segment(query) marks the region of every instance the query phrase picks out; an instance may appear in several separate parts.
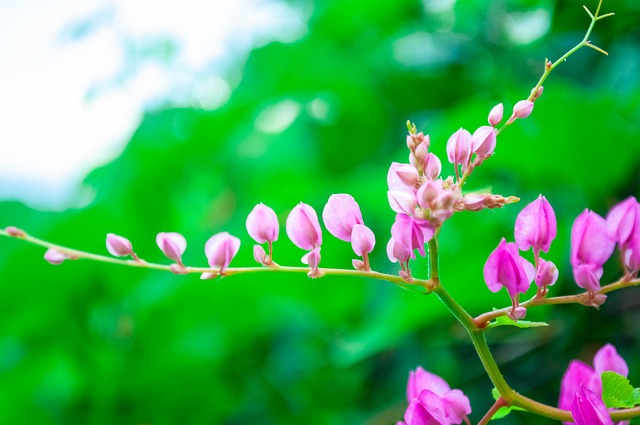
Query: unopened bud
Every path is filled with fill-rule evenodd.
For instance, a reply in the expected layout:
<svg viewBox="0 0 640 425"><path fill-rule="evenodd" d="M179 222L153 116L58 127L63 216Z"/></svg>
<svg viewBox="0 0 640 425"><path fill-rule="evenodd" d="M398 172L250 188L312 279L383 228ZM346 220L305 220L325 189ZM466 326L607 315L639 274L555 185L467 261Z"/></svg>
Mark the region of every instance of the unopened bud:
<svg viewBox="0 0 640 425"><path fill-rule="evenodd" d="M499 103L499 104L493 107L490 112L488 117L488 121L490 125L494 127L496 126L502 121L504 108L502 103Z"/></svg>
<svg viewBox="0 0 640 425"><path fill-rule="evenodd" d="M9 236L19 238L25 238L26 236L26 232L16 227L12 226L5 227L5 231Z"/></svg>
<svg viewBox="0 0 640 425"><path fill-rule="evenodd" d="M203 280L215 279L218 275L218 273L216 272L206 272L201 274L200 279Z"/></svg>
<svg viewBox="0 0 640 425"><path fill-rule="evenodd" d="M529 116L533 111L534 103L528 100L521 100L515 104L512 115L509 119L507 123L509 124L520 118L525 118Z"/></svg>
<svg viewBox="0 0 640 425"><path fill-rule="evenodd" d="M175 274L186 274L187 272L184 266L174 263L169 266L170 271Z"/></svg>
<svg viewBox="0 0 640 425"><path fill-rule="evenodd" d="M509 317L511 317L514 321L520 320L525 318L527 312L525 307L519 306L514 309L509 313Z"/></svg>
<svg viewBox="0 0 640 425"><path fill-rule="evenodd" d="M540 86L536 89L532 89L531 94L533 95L532 100L534 101L536 100L543 94L544 88L543 86Z"/></svg>
<svg viewBox="0 0 640 425"><path fill-rule="evenodd" d="M352 261L353 268L359 271L366 271L365 265L363 261L362 260L354 259Z"/></svg>
<svg viewBox="0 0 640 425"><path fill-rule="evenodd" d="M264 249L261 245L254 245L253 250L254 257L255 261L261 264L266 264L267 256L267 255Z"/></svg>

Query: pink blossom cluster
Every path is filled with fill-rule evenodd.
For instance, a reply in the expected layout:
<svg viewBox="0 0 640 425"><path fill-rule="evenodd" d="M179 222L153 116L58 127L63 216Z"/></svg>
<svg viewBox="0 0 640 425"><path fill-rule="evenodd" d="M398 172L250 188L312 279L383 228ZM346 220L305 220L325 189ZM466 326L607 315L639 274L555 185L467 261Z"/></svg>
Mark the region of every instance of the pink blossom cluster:
<svg viewBox="0 0 640 425"><path fill-rule="evenodd" d="M576 425L613 425L608 411L602 399L602 384L601 373L609 371L628 377L629 370L626 362L618 353L613 345L606 344L595 354L592 367L578 360L571 361L562 379L558 406L562 409L571 411ZM629 421L617 422L617 425L626 425ZM565 422L566 425L571 423Z"/></svg>
<svg viewBox="0 0 640 425"><path fill-rule="evenodd" d="M547 287L554 284L558 277L558 270L553 263L540 257L540 251L547 252L557 233L557 226L556 217L553 209L545 197L541 195L524 208L517 216L514 230L515 242L507 243L505 237L501 240L498 246L489 256L484 267L484 279L489 289L493 292L498 292L502 287L506 288L512 301L512 308L508 315L515 320L522 319L526 314L526 309L519 305L519 295L526 292L534 279L538 288L538 296L544 296L547 292ZM533 249L534 257L534 265L520 255L520 251L527 251Z"/></svg>
<svg viewBox="0 0 640 425"><path fill-rule="evenodd" d="M461 424L472 411L469 400L460 389L451 389L447 382L442 378L419 367L410 373L407 386L407 399L409 404L404 415L404 421L399 421L395 425L446 425Z"/></svg>

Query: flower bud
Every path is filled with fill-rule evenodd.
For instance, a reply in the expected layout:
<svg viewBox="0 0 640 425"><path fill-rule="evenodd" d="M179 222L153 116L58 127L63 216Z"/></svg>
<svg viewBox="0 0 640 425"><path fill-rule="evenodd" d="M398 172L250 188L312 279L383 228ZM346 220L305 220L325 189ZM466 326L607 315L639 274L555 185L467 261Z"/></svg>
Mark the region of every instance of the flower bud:
<svg viewBox="0 0 640 425"><path fill-rule="evenodd" d="M526 100L521 100L515 104L512 115L508 121L509 124L519 118L525 118L529 116L532 112L534 106L533 102Z"/></svg>
<svg viewBox="0 0 640 425"><path fill-rule="evenodd" d="M442 168L440 159L436 155L432 153L428 153L424 159L424 168L423 172L425 177L430 180L434 180L437 179L441 172L441 168Z"/></svg>
<svg viewBox="0 0 640 425"><path fill-rule="evenodd" d="M213 268L218 267L220 274L224 274L224 272L238 251L241 243L239 239L226 232L221 232L209 238L205 245L205 254L208 260L209 265Z"/></svg>
<svg viewBox="0 0 640 425"><path fill-rule="evenodd" d="M352 264L355 270L362 271L367 271L366 265L365 265L364 261L356 259L352 259Z"/></svg>
<svg viewBox="0 0 640 425"><path fill-rule="evenodd" d="M322 235L320 226L316 212L311 206L300 202L289 214L286 221L286 231L288 236L293 243L300 248L306 250L310 250L322 243Z"/></svg>
<svg viewBox="0 0 640 425"><path fill-rule="evenodd" d="M525 293L529 288L531 282L534 278L535 272L533 265L519 255L517 247L515 243L507 243L504 237L498 246L489 256L485 264L483 272L485 281L489 289L493 292L497 292L503 287L507 288L510 296L513 300L519 293Z"/></svg>
<svg viewBox="0 0 640 425"><path fill-rule="evenodd" d="M503 116L503 112L504 108L502 103L498 104L492 108L489 114L488 119L489 124L494 127L498 125L502 120Z"/></svg>
<svg viewBox="0 0 640 425"><path fill-rule="evenodd" d="M391 237L387 245L387 253L388 257L391 262L398 262L404 263L408 261L412 256L412 252L410 248L398 242L392 237Z"/></svg>
<svg viewBox="0 0 640 425"><path fill-rule="evenodd" d="M472 137L472 151L477 154L479 158L485 159L489 157L493 154L496 144L496 132L495 128L488 126L482 126L477 129L474 133Z"/></svg>
<svg viewBox="0 0 640 425"><path fill-rule="evenodd" d="M60 251L55 248L49 248L44 255L44 259L48 262L53 265L58 265L62 263L65 259L71 259L71 257L65 253Z"/></svg>
<svg viewBox="0 0 640 425"><path fill-rule="evenodd" d="M545 87L541 86L536 89L537 88L535 88L531 90L531 94L533 95L532 100L533 101L537 100L543 93Z"/></svg>
<svg viewBox="0 0 640 425"><path fill-rule="evenodd" d="M334 236L344 241L351 242L351 235L354 225L363 223L362 215L359 206L352 196L347 194L339 194L337 195L331 195L323 210L322 217L327 230Z"/></svg>
<svg viewBox="0 0 640 425"><path fill-rule="evenodd" d="M353 228L351 239L352 247L356 255L363 257L372 251L375 245L375 235L369 228L362 224L356 224Z"/></svg>
<svg viewBox="0 0 640 425"><path fill-rule="evenodd" d="M19 238L25 238L27 233L23 231L23 230L13 226L9 226L5 228L5 232L6 232L8 236Z"/></svg>
<svg viewBox="0 0 640 425"><path fill-rule="evenodd" d="M558 270L554 263L543 259L539 257L535 278L535 282L538 287L543 288L548 286L552 286L557 281L558 277Z"/></svg>
<svg viewBox="0 0 640 425"><path fill-rule="evenodd" d="M417 204L416 197L415 193L398 190L394 191L387 191L388 199L391 208L394 212L401 213L409 215L413 214Z"/></svg>
<svg viewBox="0 0 640 425"><path fill-rule="evenodd" d="M448 139L447 146L447 153L449 162L455 165L460 165L466 166L469 161L471 152L472 136L467 130L462 128L457 131Z"/></svg>
<svg viewBox="0 0 640 425"><path fill-rule="evenodd" d="M185 238L181 234L173 232L160 232L156 238L156 243L165 256L175 261L178 265L183 266L181 256L186 249L187 244Z"/></svg>
<svg viewBox="0 0 640 425"><path fill-rule="evenodd" d="M633 196L628 198L612 207L606 217L606 229L608 238L624 247L633 237L640 238L640 205Z"/></svg>
<svg viewBox="0 0 640 425"><path fill-rule="evenodd" d="M114 256L121 257L131 255L133 256L132 245L130 241L124 237L109 233L106 239L106 246L109 253Z"/></svg>
<svg viewBox="0 0 640 425"><path fill-rule="evenodd" d="M519 306L512 310L509 314L510 317L515 321L524 319L526 315L527 311L525 307Z"/></svg>
<svg viewBox="0 0 640 425"><path fill-rule="evenodd" d="M261 264L266 264L267 259L267 255L262 245L254 245L253 250L254 257L255 261Z"/></svg>
<svg viewBox="0 0 640 425"><path fill-rule="evenodd" d="M519 249L525 251L532 247L536 256L541 251L548 252L550 245L555 238L557 233L557 224L554 210L544 196L539 195L539 197L524 208L518 215L516 219L514 233L515 239Z"/></svg>
<svg viewBox="0 0 640 425"><path fill-rule="evenodd" d="M267 242L272 242L278 240L279 228L279 224L278 219L274 211L269 207L261 203L260 203L254 207L248 216L246 222L246 227L249 234L254 240L260 244Z"/></svg>
<svg viewBox="0 0 640 425"><path fill-rule="evenodd" d="M586 209L576 218L573 224L571 234L571 263L573 267L574 275L577 284L591 292L597 292L600 287L599 281L603 272L602 267L612 254L616 244L608 238L606 232L606 221L597 214Z"/></svg>
<svg viewBox="0 0 640 425"><path fill-rule="evenodd" d="M314 278L322 276L318 268L319 263L321 259L320 251L320 247L316 245L316 247L302 257L301 263L308 264L311 270L308 274L309 277Z"/></svg>

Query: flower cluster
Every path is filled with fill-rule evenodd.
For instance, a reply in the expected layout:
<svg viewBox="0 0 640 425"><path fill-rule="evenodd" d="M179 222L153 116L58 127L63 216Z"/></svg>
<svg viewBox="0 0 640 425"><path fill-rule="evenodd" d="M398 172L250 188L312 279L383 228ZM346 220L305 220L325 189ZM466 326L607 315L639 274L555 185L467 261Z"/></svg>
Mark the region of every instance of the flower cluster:
<svg viewBox="0 0 640 425"><path fill-rule="evenodd" d="M577 425L611 425L612 421L602 399L602 384L601 373L608 371L615 372L627 378L629 371L628 366L612 344L606 344L595 354L592 367L578 360L571 361L562 379L558 406L562 409L571 411L574 420ZM628 424L628 420L618 424Z"/></svg>
<svg viewBox="0 0 640 425"><path fill-rule="evenodd" d="M425 370L420 366L414 371L410 372L407 387L407 399L409 404L404 415L404 422L400 421L395 425L446 425L461 424L472 411L469 400L460 389L451 389L447 382L442 378Z"/></svg>
<svg viewBox="0 0 640 425"><path fill-rule="evenodd" d="M540 195L537 199L525 207L517 216L514 230L515 242L507 243L503 237L498 246L489 256L484 267L484 278L487 285L492 292L498 292L502 287L506 287L512 302L512 306L509 316L515 320L522 319L526 314L526 309L519 305L519 295L526 292L534 279L538 288L538 296L543 297L547 292L547 287L554 284L558 277L558 270L554 264L541 258L540 251L547 252L557 233L557 226L555 214L551 206L544 196ZM521 256L519 250L527 251L533 249L535 266Z"/></svg>

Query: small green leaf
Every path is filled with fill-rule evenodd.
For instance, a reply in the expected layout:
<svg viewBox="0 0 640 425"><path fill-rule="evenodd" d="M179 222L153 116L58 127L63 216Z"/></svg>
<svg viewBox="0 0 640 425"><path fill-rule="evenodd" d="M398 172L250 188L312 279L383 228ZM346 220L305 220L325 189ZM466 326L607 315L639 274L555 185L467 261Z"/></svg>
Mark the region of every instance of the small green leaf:
<svg viewBox="0 0 640 425"><path fill-rule="evenodd" d="M514 326L520 328L528 328L541 327L548 326L548 324L544 322L537 322L518 320L520 321L515 321L510 318L506 316L500 316L494 321L490 322L487 328L492 328L500 326Z"/></svg>
<svg viewBox="0 0 640 425"><path fill-rule="evenodd" d="M502 418L506 416L513 410L523 411L526 410L519 407L513 406L503 406L505 407L501 407L492 417L491 420L494 420ZM492 390L492 395L495 400L497 400L500 396L499 392L495 386Z"/></svg>
<svg viewBox="0 0 640 425"><path fill-rule="evenodd" d="M630 384L627 378L614 372L607 371L602 373L603 396L603 400L608 408L631 408L640 403L640 389L635 389Z"/></svg>

